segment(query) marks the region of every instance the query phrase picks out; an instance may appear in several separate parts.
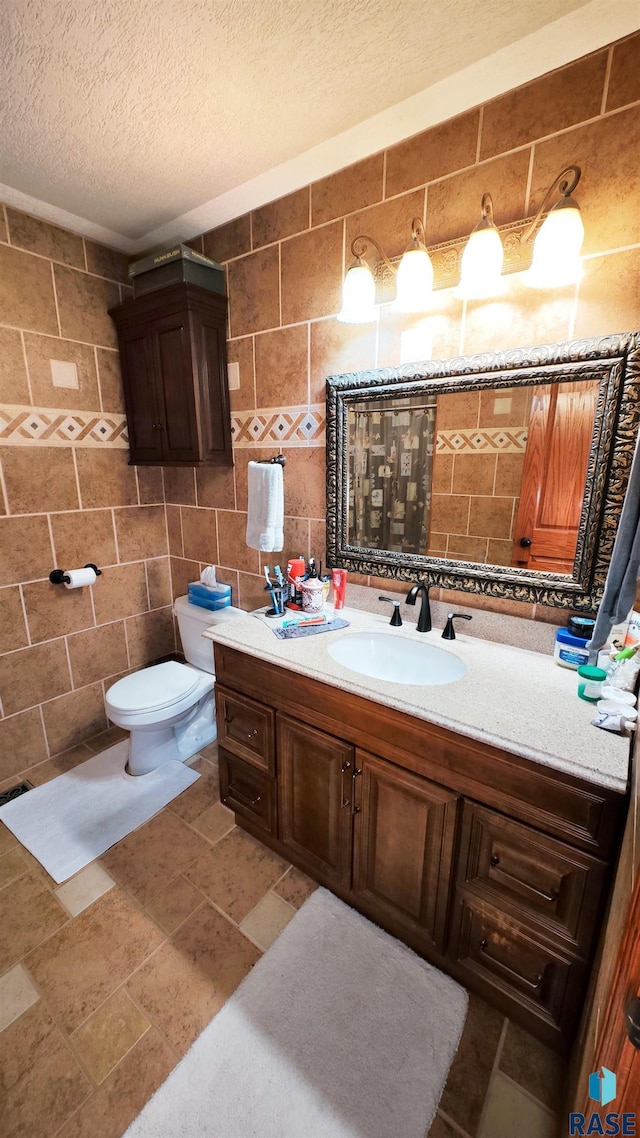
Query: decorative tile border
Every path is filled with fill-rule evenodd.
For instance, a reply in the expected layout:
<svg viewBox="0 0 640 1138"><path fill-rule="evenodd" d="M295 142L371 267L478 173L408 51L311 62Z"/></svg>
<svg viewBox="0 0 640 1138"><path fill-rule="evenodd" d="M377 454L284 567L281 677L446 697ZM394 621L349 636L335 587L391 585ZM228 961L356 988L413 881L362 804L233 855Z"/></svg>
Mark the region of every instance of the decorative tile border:
<svg viewBox="0 0 640 1138"><path fill-rule="evenodd" d="M0 445L54 445L67 446L72 444L89 447L127 448L128 444L126 417L122 414L116 414L87 411L53 409L8 405L0 405Z"/></svg>
<svg viewBox="0 0 640 1138"><path fill-rule="evenodd" d="M281 446L298 446L302 444L316 447L325 446L325 435L326 417L324 405L312 405L306 408L281 410L277 409L238 411L232 412L231 419L232 440L234 447L245 448L276 445Z"/></svg>
<svg viewBox="0 0 640 1138"><path fill-rule="evenodd" d="M527 434L527 428L517 428L476 429L468 431L438 431L436 439L436 453L466 454L473 453L522 453L526 450Z"/></svg>

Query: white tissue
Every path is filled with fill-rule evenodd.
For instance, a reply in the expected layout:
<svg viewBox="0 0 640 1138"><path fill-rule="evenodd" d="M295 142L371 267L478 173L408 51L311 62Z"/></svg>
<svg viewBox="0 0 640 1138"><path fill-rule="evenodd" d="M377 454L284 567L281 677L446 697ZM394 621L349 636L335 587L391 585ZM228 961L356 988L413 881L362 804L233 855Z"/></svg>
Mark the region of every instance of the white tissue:
<svg viewBox="0 0 640 1138"><path fill-rule="evenodd" d="M96 573L92 568L86 567L70 570L66 570L65 575L71 580L63 582L67 589L73 589L95 584L96 578Z"/></svg>
<svg viewBox="0 0 640 1138"><path fill-rule="evenodd" d="M215 588L217 585L215 566L207 566L201 571L200 580L202 584L210 588Z"/></svg>

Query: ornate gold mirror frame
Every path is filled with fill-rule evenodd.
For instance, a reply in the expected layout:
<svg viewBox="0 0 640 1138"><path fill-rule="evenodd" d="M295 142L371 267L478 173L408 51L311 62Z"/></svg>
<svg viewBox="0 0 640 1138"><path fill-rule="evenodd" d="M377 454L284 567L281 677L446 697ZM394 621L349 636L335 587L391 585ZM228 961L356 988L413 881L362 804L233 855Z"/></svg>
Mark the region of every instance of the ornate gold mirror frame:
<svg viewBox="0 0 640 1138"><path fill-rule="evenodd" d="M329 566L340 566L362 574L407 581L426 578L433 586L581 611L594 611L601 598L627 484L640 421L640 333L627 333L592 339L331 376L327 380L327 559ZM365 403L369 406L397 405L398 398L419 399L457 392L499 390L518 387L580 382L597 380L598 390L573 570L570 574L538 571L509 565L490 565L435 556L361 547L349 543L349 412Z"/></svg>

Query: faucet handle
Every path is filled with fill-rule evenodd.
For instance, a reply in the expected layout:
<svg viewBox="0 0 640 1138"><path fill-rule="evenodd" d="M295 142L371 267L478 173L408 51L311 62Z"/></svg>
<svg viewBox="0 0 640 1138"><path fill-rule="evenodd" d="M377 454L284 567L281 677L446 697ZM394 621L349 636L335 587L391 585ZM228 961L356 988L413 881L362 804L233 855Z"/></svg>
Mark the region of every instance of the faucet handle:
<svg viewBox="0 0 640 1138"><path fill-rule="evenodd" d="M402 621L400 613L400 601L395 599L384 596L379 596L377 600L391 603L394 607L394 608L390 623L393 627L402 627Z"/></svg>
<svg viewBox="0 0 640 1138"><path fill-rule="evenodd" d="M463 614L449 613L447 617L447 621L441 637L448 640L454 640L456 637L453 622L455 618L464 619L468 621L472 619L471 615Z"/></svg>

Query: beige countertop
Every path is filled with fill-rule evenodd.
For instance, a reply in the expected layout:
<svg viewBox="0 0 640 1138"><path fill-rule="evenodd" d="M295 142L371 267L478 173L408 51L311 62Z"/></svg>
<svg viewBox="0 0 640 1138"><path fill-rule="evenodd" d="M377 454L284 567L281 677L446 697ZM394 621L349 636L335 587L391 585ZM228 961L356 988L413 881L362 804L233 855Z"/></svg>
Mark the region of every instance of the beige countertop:
<svg viewBox="0 0 640 1138"><path fill-rule="evenodd" d="M591 726L596 706L577 698L577 672L558 666L550 656L459 634L454 642L443 641L440 630L417 634L415 625L405 622L400 630L392 628L386 618L346 607L340 615L351 623L348 629L297 639L279 640L265 619L252 614L217 624L203 634L219 643L386 705L395 707L414 716L622 793L628 785L630 739ZM334 661L326 649L338 639L358 632L379 632L436 646L459 657L469 669L464 677L447 685L409 685L368 678Z"/></svg>

